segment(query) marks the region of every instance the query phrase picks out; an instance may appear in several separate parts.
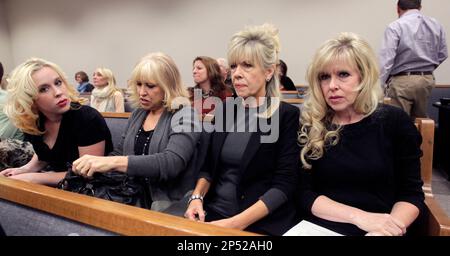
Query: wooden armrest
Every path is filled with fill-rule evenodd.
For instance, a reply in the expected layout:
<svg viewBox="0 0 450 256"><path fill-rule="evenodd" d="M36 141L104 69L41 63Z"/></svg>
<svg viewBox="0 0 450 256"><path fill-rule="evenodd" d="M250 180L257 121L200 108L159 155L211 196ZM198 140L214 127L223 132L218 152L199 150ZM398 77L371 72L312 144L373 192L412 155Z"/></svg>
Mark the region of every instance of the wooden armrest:
<svg viewBox="0 0 450 256"><path fill-rule="evenodd" d="M232 229L219 227L209 224L192 221L183 218L113 202L105 200L69 192L45 186L12 179L0 176L0 198L33 208L47 212L119 234L128 235L168 235L172 236L185 235L200 235L204 236L208 235L223 236L241 236L258 235L258 234Z"/></svg>
<svg viewBox="0 0 450 256"><path fill-rule="evenodd" d="M106 118L121 118L128 119L131 115L131 113L129 112L120 112L122 113L116 112L100 112L103 117Z"/></svg>
<svg viewBox="0 0 450 256"><path fill-rule="evenodd" d="M426 232L427 235L436 236L450 236L450 219L434 198L430 196L425 196L425 203L427 207L429 215L428 216L428 224Z"/></svg>
<svg viewBox="0 0 450 256"><path fill-rule="evenodd" d="M421 158L421 176L424 183L423 190L426 195L432 195L432 186L433 156L434 134L435 125L433 120L425 118L417 118L415 121L416 126L418 129L422 137L422 141L421 148L423 155Z"/></svg>
<svg viewBox="0 0 450 256"><path fill-rule="evenodd" d="M391 100L392 101L390 97L384 97L382 102L385 104L389 104L387 105L391 104Z"/></svg>
<svg viewBox="0 0 450 256"><path fill-rule="evenodd" d="M284 102L292 104L302 104L304 103L304 99L302 98L290 98L286 99L283 99Z"/></svg>

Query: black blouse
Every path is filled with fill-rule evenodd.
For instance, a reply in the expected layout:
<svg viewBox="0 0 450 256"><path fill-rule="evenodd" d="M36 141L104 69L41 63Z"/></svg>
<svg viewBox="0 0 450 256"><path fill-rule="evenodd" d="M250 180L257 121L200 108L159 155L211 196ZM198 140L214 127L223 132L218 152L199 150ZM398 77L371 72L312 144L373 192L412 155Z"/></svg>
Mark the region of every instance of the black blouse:
<svg viewBox="0 0 450 256"><path fill-rule="evenodd" d="M43 136L39 135L35 135L25 134L25 140L31 142L39 160L47 162L51 171L67 171L67 167L75 160L79 158L79 152L78 147L82 147L92 145L105 140L105 155L112 151L113 147L110 132L104 119L98 111L88 106L82 106L72 103L70 110L63 114L59 130L55 144L51 150L43 140ZM39 122L39 129L43 131L45 118L43 115L40 115Z"/></svg>

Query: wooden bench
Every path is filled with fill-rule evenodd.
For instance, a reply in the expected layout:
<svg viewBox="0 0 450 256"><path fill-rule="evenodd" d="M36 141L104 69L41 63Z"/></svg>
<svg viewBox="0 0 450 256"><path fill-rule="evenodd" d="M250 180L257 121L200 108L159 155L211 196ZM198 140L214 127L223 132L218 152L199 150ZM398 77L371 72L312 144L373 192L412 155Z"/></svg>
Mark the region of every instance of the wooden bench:
<svg viewBox="0 0 450 256"><path fill-rule="evenodd" d="M304 101L304 99L302 98L290 98L286 99L283 99L281 100L287 103L291 104L299 108L303 105Z"/></svg>
<svg viewBox="0 0 450 256"><path fill-rule="evenodd" d="M284 102L292 104L302 104L304 103L304 99L298 98L294 98L296 99L283 99Z"/></svg>
<svg viewBox="0 0 450 256"><path fill-rule="evenodd" d="M223 228L209 224L191 221L186 219L162 213L130 206L61 190L46 186L11 179L0 176L0 198L6 201L0 201L0 207L14 207L14 212L20 210L20 207L25 206L27 210L21 210L30 212L30 210L36 211L36 214L41 211L51 216L63 217L78 223L90 226L93 230L97 229L107 234L110 232L122 235L156 235L160 236L165 235L176 236L180 235L223 236L253 236L258 234L232 229ZM121 131L114 132L120 122L125 125L131 113L101 113L110 128L112 133L116 133L120 135ZM29 224L23 223L23 225L31 225ZM21 223L15 223L17 226Z"/></svg>
<svg viewBox="0 0 450 256"><path fill-rule="evenodd" d="M425 195L425 203L427 207L428 215L425 225L422 229L425 235L442 236L450 236L450 219L433 196L432 187L433 155L434 133L434 127L435 129L434 121L430 119L416 119L415 124L422 136L422 143L421 148L423 152L423 156L421 158L421 175L424 183L423 188Z"/></svg>
<svg viewBox="0 0 450 256"><path fill-rule="evenodd" d="M79 94L79 97L83 100L82 104L85 105L90 105L91 96L91 92L83 92Z"/></svg>
<svg viewBox="0 0 450 256"><path fill-rule="evenodd" d="M111 118L128 119L131 115L131 113L127 112L120 113L114 112L101 112L101 115L105 118Z"/></svg>
<svg viewBox="0 0 450 256"><path fill-rule="evenodd" d="M301 89L307 88L310 86L303 84L298 84L294 86L298 89L296 90Z"/></svg>
<svg viewBox="0 0 450 256"><path fill-rule="evenodd" d="M223 228L209 224L196 222L182 218L162 213L130 206L96 198L65 191L42 185L35 184L7 178L0 176L0 198L12 202L46 212L95 227L104 230L123 235L155 235L160 236L164 235L177 236L181 235L222 236L242 236L257 235L257 234L233 229ZM16 223L16 225L21 225L21 223Z"/></svg>
<svg viewBox="0 0 450 256"><path fill-rule="evenodd" d="M123 235L221 235L225 236L232 235L244 236L249 235L258 235L253 233L231 229L223 228L208 224L190 221L182 218L148 210L64 191L41 185L0 177L0 198L11 202L79 222L104 230ZM434 121L429 119L417 119L415 123L422 136L423 142L421 146L423 153L421 160L421 174L424 182L425 202L429 215L422 229L424 235L442 236L443 235L450 236L450 219L433 196L431 178L432 180L432 163L434 136Z"/></svg>
<svg viewBox="0 0 450 256"><path fill-rule="evenodd" d="M299 92L296 90L292 91L281 91L281 93L284 99L293 99L300 98Z"/></svg>
<svg viewBox="0 0 450 256"><path fill-rule="evenodd" d="M299 97L302 98L305 96L307 89L308 91L309 86L308 85L298 84L300 85L295 85L296 88L298 92Z"/></svg>

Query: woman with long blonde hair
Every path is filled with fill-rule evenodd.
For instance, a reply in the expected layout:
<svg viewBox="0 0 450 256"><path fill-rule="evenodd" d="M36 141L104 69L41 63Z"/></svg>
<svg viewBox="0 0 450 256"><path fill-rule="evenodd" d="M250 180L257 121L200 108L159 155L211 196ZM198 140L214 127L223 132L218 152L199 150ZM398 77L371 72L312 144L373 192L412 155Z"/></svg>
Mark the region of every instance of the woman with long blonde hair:
<svg viewBox="0 0 450 256"><path fill-rule="evenodd" d="M381 92L377 59L369 44L357 35L352 33L344 33L324 43L317 51L308 69L307 76L310 88L300 117L301 127L298 138L301 146L302 182L299 206L306 212L306 220L340 233L347 235L403 235L422 209L424 197L421 187L422 183L420 175L420 135L406 113L400 109L379 103Z"/></svg>
<svg viewBox="0 0 450 256"><path fill-rule="evenodd" d="M124 97L122 93L116 84L116 80L114 76L112 71L107 68L101 67L96 69L93 75L93 80L94 90L92 91L90 105L94 108L101 112L125 112L124 101Z"/></svg>

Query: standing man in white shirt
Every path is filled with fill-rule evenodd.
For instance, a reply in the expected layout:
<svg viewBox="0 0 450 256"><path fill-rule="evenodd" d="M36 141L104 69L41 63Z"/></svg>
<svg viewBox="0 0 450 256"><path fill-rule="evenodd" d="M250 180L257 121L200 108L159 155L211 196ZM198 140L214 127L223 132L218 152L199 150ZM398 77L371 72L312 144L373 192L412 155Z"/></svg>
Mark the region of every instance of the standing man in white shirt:
<svg viewBox="0 0 450 256"><path fill-rule="evenodd" d="M380 77L381 83L387 85L386 90L386 96L391 97L391 104L400 107L408 113L412 118L419 117L427 117L426 113L428 100L432 89L435 85L435 80L433 72L448 56L445 34L442 26L433 18L425 16L420 12L421 8L421 0L399 0L397 4L397 12L400 18L390 24L385 31L384 37L380 53Z"/></svg>

